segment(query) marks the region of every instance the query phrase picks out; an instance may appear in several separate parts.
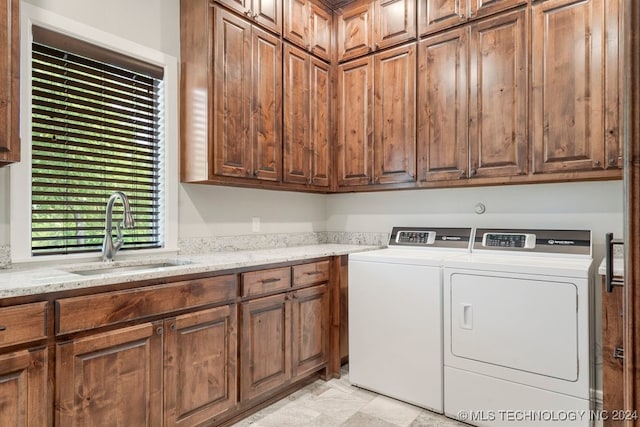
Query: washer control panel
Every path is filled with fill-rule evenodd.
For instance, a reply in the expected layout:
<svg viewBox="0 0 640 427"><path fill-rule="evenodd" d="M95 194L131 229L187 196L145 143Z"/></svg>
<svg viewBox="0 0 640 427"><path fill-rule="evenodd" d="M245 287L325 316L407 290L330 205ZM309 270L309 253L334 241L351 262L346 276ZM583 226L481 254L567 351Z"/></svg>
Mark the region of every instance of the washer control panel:
<svg viewBox="0 0 640 427"><path fill-rule="evenodd" d="M402 230L397 232L396 237L396 243L401 244L431 245L435 242L436 232L432 231L416 231Z"/></svg>
<svg viewBox="0 0 640 427"><path fill-rule="evenodd" d="M527 233L484 233L482 239L482 246L489 248L508 248L531 249L535 248L536 244L536 235Z"/></svg>
<svg viewBox="0 0 640 427"><path fill-rule="evenodd" d="M393 227L389 241L389 246L395 246L435 248L446 248L459 249L468 251L470 243L472 242L472 228L452 228L430 227L416 227L406 226L404 227Z"/></svg>

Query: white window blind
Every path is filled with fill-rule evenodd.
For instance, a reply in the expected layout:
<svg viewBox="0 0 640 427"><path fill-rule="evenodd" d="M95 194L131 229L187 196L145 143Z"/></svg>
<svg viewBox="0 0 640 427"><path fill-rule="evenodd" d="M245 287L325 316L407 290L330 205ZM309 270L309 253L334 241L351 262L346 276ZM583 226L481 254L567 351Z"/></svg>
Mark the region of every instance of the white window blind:
<svg viewBox="0 0 640 427"><path fill-rule="evenodd" d="M123 230L125 244L123 250L162 247L160 214L163 201L160 189L162 153L161 146L162 70L132 59L49 31L35 29L32 50L32 179L31 247L33 255L45 255L100 251L105 230L105 209L108 198L115 191L122 191L129 197L136 228ZM122 205L116 202L114 225L122 220Z"/></svg>

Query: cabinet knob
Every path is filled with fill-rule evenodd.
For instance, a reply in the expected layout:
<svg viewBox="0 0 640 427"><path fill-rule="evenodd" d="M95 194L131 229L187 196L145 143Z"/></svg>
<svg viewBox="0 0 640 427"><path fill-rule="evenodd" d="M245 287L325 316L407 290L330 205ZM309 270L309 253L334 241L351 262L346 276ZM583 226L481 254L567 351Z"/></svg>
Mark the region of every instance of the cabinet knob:
<svg viewBox="0 0 640 427"><path fill-rule="evenodd" d="M380 48L380 47L379 43L375 43L375 45L374 45L376 50L379 50Z"/></svg>
<svg viewBox="0 0 640 427"><path fill-rule="evenodd" d="M158 327L156 330L157 335L163 335L164 331L163 327Z"/></svg>
<svg viewBox="0 0 640 427"><path fill-rule="evenodd" d="M460 178L464 178L466 175L466 171L464 170L463 169L460 173Z"/></svg>
<svg viewBox="0 0 640 427"><path fill-rule="evenodd" d="M171 323L170 328L171 331L175 331L176 329L176 325L175 323Z"/></svg>
<svg viewBox="0 0 640 427"><path fill-rule="evenodd" d="M475 176L477 174L477 170L475 168L470 170L470 174L471 176Z"/></svg>
<svg viewBox="0 0 640 427"><path fill-rule="evenodd" d="M598 167L600 166L601 162L599 160L595 160L594 163L595 166Z"/></svg>
<svg viewBox="0 0 640 427"><path fill-rule="evenodd" d="M613 158L609 160L609 164L612 166L616 165L616 159L613 159Z"/></svg>
<svg viewBox="0 0 640 427"><path fill-rule="evenodd" d="M253 172L253 174L256 178L258 176L259 172L258 170L257 170Z"/></svg>
<svg viewBox="0 0 640 427"><path fill-rule="evenodd" d="M247 17L251 17L252 15L252 11L250 10L245 11L244 13Z"/></svg>
<svg viewBox="0 0 640 427"><path fill-rule="evenodd" d="M259 16L260 15L256 13L254 14L253 15L253 19L257 19Z"/></svg>
<svg viewBox="0 0 640 427"><path fill-rule="evenodd" d="M7 328L5 327L7 326L1 325L0 326L0 332L5 331L6 331Z"/></svg>

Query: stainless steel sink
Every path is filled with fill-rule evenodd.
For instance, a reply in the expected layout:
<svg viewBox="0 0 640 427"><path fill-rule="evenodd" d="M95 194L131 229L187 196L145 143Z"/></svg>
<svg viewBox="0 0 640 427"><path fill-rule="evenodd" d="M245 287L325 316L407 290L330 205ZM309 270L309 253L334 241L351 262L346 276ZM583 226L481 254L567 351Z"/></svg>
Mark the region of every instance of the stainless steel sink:
<svg viewBox="0 0 640 427"><path fill-rule="evenodd" d="M87 276L96 275L111 274L129 272L152 271L164 268L190 264L189 263L159 262L146 264L129 265L106 267L100 267L84 270L75 270L70 272L75 274Z"/></svg>

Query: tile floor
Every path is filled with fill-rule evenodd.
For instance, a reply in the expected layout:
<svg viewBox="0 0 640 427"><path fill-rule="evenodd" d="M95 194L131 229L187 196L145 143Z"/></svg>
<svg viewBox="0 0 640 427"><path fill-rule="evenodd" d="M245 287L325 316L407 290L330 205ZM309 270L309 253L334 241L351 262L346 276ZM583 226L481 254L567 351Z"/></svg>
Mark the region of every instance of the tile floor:
<svg viewBox="0 0 640 427"><path fill-rule="evenodd" d="M328 381L319 380L290 395L234 425L236 427L301 427L305 426L320 427L335 427L339 426L358 427L467 427L469 426L412 405L351 386L348 377L348 367L343 367L341 378Z"/></svg>

